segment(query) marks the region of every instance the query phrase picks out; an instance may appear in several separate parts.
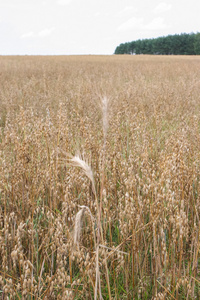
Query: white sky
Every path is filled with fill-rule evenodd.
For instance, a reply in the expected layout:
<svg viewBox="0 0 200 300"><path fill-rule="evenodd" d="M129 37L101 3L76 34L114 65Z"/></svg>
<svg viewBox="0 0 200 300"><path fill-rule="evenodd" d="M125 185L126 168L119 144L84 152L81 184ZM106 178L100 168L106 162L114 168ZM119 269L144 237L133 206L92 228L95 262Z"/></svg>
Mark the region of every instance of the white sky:
<svg viewBox="0 0 200 300"><path fill-rule="evenodd" d="M55 54L113 54L116 47L121 43L138 39L156 37L165 35L185 32L187 33L200 31L200 0L167 0L163 1L155 0L0 0L0 54L44 54L42 55Z"/></svg>

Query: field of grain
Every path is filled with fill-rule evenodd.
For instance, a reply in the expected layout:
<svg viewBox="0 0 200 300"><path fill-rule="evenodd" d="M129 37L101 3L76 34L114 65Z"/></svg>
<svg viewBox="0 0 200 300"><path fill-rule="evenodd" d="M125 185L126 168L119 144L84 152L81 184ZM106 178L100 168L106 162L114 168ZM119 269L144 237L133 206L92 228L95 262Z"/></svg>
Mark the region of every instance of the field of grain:
<svg viewBox="0 0 200 300"><path fill-rule="evenodd" d="M200 299L200 92L200 57L162 56L97 56L0 57L0 299L139 299Z"/></svg>

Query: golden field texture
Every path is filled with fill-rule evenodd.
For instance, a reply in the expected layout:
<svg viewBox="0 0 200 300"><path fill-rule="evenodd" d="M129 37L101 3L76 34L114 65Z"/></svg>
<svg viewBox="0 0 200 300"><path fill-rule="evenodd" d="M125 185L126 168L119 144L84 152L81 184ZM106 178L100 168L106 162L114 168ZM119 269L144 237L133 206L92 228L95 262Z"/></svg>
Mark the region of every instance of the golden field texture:
<svg viewBox="0 0 200 300"><path fill-rule="evenodd" d="M155 299L200 299L200 93L200 57L146 56L91 56L27 57L0 57L0 299Z"/></svg>

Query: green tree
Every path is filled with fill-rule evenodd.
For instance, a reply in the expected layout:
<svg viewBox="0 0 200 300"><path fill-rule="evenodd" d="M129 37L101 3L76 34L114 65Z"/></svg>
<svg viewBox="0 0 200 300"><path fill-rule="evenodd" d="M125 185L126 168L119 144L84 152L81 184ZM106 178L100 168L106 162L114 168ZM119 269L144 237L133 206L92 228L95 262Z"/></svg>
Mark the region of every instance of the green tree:
<svg viewBox="0 0 200 300"><path fill-rule="evenodd" d="M200 55L200 33L197 33L195 37L194 46L195 53L196 55Z"/></svg>
<svg viewBox="0 0 200 300"><path fill-rule="evenodd" d="M131 42L130 42L128 46L128 50L129 54L135 54L135 41Z"/></svg>
<svg viewBox="0 0 200 300"><path fill-rule="evenodd" d="M115 54L147 54L168 55L172 54L175 55L196 55L194 54L200 55L200 33L195 34L193 33L187 34L186 32L181 34L169 35L165 37L160 37L152 39L148 39L138 40L121 44L115 49Z"/></svg>

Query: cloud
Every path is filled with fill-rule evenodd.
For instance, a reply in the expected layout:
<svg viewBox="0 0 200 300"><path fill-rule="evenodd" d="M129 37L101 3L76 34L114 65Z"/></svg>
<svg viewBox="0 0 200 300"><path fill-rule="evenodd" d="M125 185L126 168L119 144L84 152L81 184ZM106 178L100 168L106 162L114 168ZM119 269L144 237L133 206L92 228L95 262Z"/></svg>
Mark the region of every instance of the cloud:
<svg viewBox="0 0 200 300"><path fill-rule="evenodd" d="M73 0L57 0L57 4L63 6L69 5Z"/></svg>
<svg viewBox="0 0 200 300"><path fill-rule="evenodd" d="M38 33L38 37L45 37L51 35L51 33L56 29L53 27L51 28L47 28L43 30Z"/></svg>
<svg viewBox="0 0 200 300"><path fill-rule="evenodd" d="M143 23L144 19L140 17L136 18L138 17L133 17L131 18L127 21L122 24L118 27L118 31L124 31L128 30L141 28L143 27Z"/></svg>
<svg viewBox="0 0 200 300"><path fill-rule="evenodd" d="M96 17L97 17L101 16L101 13L99 12L97 12L93 15Z"/></svg>
<svg viewBox="0 0 200 300"><path fill-rule="evenodd" d="M32 38L32 37L37 38L41 38L49 36L55 29L53 26L52 28L48 28L44 29L37 33L35 33L32 31L25 33L22 35L21 34L21 39Z"/></svg>
<svg viewBox="0 0 200 300"><path fill-rule="evenodd" d="M158 18L153 19L150 23L145 26L145 29L152 30L156 30L165 29L169 27L169 26L164 23L164 18L160 17L156 17Z"/></svg>
<svg viewBox="0 0 200 300"><path fill-rule="evenodd" d="M31 32L28 32L22 35L21 38L23 39L28 38L36 36L35 35L33 31L29 31Z"/></svg>
<svg viewBox="0 0 200 300"><path fill-rule="evenodd" d="M120 17L124 17L131 14L135 13L139 10L132 6L126 6L126 7L117 13L116 16Z"/></svg>
<svg viewBox="0 0 200 300"><path fill-rule="evenodd" d="M153 12L157 14L159 14L163 12L165 12L171 9L172 7L172 5L170 4L164 3L166 2L162 2L160 3L154 8Z"/></svg>

